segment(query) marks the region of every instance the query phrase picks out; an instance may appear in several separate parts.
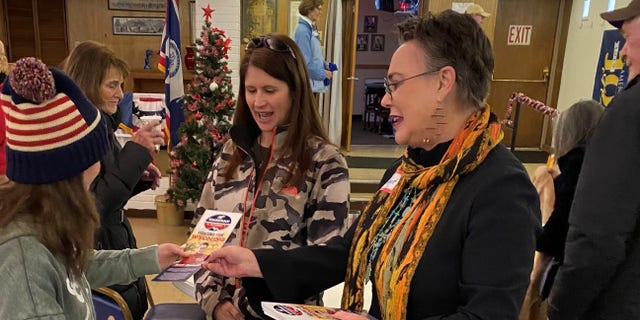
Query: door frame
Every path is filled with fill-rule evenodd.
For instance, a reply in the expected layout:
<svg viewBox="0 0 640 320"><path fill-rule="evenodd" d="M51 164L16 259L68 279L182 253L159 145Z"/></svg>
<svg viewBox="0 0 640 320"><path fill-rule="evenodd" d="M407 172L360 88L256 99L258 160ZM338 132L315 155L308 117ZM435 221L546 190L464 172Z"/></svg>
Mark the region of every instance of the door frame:
<svg viewBox="0 0 640 320"><path fill-rule="evenodd" d="M547 93L545 100L547 105L554 106L557 110L557 105L559 98L561 80L567 40L571 15L572 12L573 0L560 0L556 31L554 41L553 57L551 63L550 75ZM541 138L540 149L547 151L551 151L552 124L549 117L545 117L541 134Z"/></svg>
<svg viewBox="0 0 640 320"><path fill-rule="evenodd" d="M350 151L351 143L353 104L353 98L355 82L357 80L355 72L356 62L356 41L359 0L342 0L343 22L342 59L343 68L342 79L342 100L343 104L342 113L341 147L346 151Z"/></svg>

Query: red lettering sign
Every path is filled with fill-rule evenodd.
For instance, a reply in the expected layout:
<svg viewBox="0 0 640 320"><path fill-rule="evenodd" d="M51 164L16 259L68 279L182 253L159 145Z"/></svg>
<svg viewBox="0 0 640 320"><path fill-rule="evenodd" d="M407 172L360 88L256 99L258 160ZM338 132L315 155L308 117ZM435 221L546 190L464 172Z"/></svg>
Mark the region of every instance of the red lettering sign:
<svg viewBox="0 0 640 320"><path fill-rule="evenodd" d="M531 25L510 25L508 31L507 45L530 45L531 38L533 26Z"/></svg>

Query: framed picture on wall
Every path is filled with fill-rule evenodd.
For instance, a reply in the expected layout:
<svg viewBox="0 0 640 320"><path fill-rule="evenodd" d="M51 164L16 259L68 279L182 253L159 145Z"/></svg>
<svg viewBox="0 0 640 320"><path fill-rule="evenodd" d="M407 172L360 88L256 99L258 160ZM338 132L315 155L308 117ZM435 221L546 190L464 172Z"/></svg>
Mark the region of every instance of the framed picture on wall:
<svg viewBox="0 0 640 320"><path fill-rule="evenodd" d="M160 11L164 12L166 7L165 4L166 0L108 0L108 10L118 10L141 11Z"/></svg>
<svg viewBox="0 0 640 320"><path fill-rule="evenodd" d="M113 35L157 35L161 36L163 32L165 17L122 17L114 16L112 20Z"/></svg>
<svg viewBox="0 0 640 320"><path fill-rule="evenodd" d="M356 50L359 51L367 51L368 49L369 35L367 34L358 34L357 37L357 43Z"/></svg>
<svg viewBox="0 0 640 320"><path fill-rule="evenodd" d="M200 34L199 30L197 30L196 25L196 20L195 16L196 12L195 7L196 5L195 0L191 0L189 4L189 8L191 20L190 28L191 38L191 44L195 44Z"/></svg>
<svg viewBox="0 0 640 320"><path fill-rule="evenodd" d="M364 19L364 32L369 33L375 33L377 32L378 18L377 16L365 16Z"/></svg>
<svg viewBox="0 0 640 320"><path fill-rule="evenodd" d="M384 51L385 45L385 35L381 34L373 34L375 35L371 35L371 51Z"/></svg>
<svg viewBox="0 0 640 320"><path fill-rule="evenodd" d="M296 28L297 28L300 14L299 13L299 6L301 2L301 0L293 0L289 2L289 35L292 39L294 37L294 33Z"/></svg>

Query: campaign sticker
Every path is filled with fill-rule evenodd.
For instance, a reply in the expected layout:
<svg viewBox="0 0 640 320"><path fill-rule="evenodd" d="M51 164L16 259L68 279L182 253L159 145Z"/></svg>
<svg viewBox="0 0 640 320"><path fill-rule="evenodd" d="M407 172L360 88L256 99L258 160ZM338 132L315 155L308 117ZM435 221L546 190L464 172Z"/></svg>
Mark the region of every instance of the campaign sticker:
<svg viewBox="0 0 640 320"><path fill-rule="evenodd" d="M303 312L296 308L292 306L284 305L274 305L273 309L283 314L290 315L299 316L303 315Z"/></svg>
<svg viewBox="0 0 640 320"><path fill-rule="evenodd" d="M212 231L220 231L226 229L231 223L231 219L229 216L222 214L218 214L210 217L206 220L204 224L206 229Z"/></svg>
<svg viewBox="0 0 640 320"><path fill-rule="evenodd" d="M390 178L381 188L380 190L389 193L391 193L394 188L397 184L402 176L402 171L398 170L390 177Z"/></svg>

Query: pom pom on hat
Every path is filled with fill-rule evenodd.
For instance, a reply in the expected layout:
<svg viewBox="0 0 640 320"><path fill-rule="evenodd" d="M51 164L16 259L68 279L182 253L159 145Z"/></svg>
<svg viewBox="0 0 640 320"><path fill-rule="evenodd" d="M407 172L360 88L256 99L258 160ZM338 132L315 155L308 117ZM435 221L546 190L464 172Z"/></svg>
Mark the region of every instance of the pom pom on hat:
<svg viewBox="0 0 640 320"><path fill-rule="evenodd" d="M53 98L56 92L53 74L42 61L32 57L24 58L17 61L15 67L9 75L9 81L15 92L27 100L34 102L38 104Z"/></svg>
<svg viewBox="0 0 640 320"><path fill-rule="evenodd" d="M62 72L53 68L48 69L46 65L36 58L22 58L16 62L16 67L10 72L8 81L2 86L1 105L5 114L6 126L6 150L7 166L6 175L10 180L24 184L48 184L78 176L85 170L97 162L106 154L109 143L106 123L98 110L86 97L72 79Z"/></svg>

